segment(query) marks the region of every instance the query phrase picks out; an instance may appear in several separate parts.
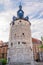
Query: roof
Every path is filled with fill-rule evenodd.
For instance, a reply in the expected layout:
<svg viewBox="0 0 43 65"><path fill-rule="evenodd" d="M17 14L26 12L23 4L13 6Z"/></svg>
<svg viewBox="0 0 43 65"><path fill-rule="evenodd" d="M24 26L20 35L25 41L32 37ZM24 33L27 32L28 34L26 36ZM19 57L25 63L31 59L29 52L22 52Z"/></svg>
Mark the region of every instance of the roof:
<svg viewBox="0 0 43 65"><path fill-rule="evenodd" d="M3 41L1 39L0 44L1 47L3 45Z"/></svg>
<svg viewBox="0 0 43 65"><path fill-rule="evenodd" d="M4 46L8 46L8 42L3 42L1 39L0 43L0 47Z"/></svg>
<svg viewBox="0 0 43 65"><path fill-rule="evenodd" d="M42 43L41 40L35 39L37 38L32 38L32 42L35 43Z"/></svg>

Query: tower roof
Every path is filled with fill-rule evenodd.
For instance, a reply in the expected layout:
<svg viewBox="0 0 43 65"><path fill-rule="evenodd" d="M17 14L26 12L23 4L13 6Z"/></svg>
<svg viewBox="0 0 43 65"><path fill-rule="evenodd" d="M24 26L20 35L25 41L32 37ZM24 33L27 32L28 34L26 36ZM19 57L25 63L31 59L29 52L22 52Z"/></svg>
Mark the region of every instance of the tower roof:
<svg viewBox="0 0 43 65"><path fill-rule="evenodd" d="M29 17L28 16L24 17L24 11L22 9L22 5L20 3L19 8L19 10L17 12L17 17L13 16L13 21L17 20L18 19L23 19L28 21L29 19Z"/></svg>

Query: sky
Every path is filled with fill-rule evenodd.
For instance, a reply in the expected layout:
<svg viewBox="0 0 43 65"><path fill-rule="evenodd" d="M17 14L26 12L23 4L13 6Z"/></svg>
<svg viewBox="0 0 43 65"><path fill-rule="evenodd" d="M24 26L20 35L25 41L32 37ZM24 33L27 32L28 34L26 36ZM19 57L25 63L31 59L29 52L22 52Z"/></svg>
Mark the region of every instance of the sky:
<svg viewBox="0 0 43 65"><path fill-rule="evenodd" d="M12 22L12 17L15 16L17 16L17 10L18 12L20 1L21 3L23 8L22 8L24 12L24 17L27 16L29 17L29 20L31 24L31 30L32 34L31 32L33 38L41 39L41 36L43 36L43 0L0 0L0 40L4 41L5 42L9 41L9 36L10 24L11 20Z"/></svg>

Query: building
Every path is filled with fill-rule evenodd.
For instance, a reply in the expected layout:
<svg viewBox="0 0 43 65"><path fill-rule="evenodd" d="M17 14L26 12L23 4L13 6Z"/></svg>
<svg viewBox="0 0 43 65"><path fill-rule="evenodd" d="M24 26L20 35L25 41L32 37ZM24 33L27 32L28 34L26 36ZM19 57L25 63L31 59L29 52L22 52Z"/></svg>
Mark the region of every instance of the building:
<svg viewBox="0 0 43 65"><path fill-rule="evenodd" d="M43 37L41 37L42 45L40 47L40 51L39 49L40 53L40 60L43 61Z"/></svg>
<svg viewBox="0 0 43 65"><path fill-rule="evenodd" d="M10 25L10 31L9 42L8 46L9 50L8 48L8 53L7 57L9 62L11 63L15 63L13 62L18 63L28 63L32 65L34 65L33 60L33 56L32 43L31 30L30 25L31 27L31 24L28 19L29 19L28 16L24 17L24 11L22 10L22 6L20 4L19 9L17 12L17 17L13 16L13 20Z"/></svg>
<svg viewBox="0 0 43 65"><path fill-rule="evenodd" d="M4 58L7 59L7 52L8 46L7 42L0 41L0 59Z"/></svg>
<svg viewBox="0 0 43 65"><path fill-rule="evenodd" d="M40 61L40 46L42 45L42 41L39 40L35 38L32 38L33 48L33 52L34 60L36 61Z"/></svg>

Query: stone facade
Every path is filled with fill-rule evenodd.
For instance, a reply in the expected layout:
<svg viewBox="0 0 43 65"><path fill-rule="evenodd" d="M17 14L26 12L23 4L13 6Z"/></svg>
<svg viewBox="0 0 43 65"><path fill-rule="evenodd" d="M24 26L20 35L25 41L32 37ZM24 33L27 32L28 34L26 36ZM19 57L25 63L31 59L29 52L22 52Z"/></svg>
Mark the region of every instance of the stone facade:
<svg viewBox="0 0 43 65"><path fill-rule="evenodd" d="M10 36L9 41L10 39L9 44L9 53L8 57L9 57L11 62L25 62L23 63L27 62L25 63L31 62L32 59L33 61L32 54L33 56L32 52L31 47L32 49L32 42L31 38L32 40L31 35L30 22L29 22L21 19L17 20L13 23L15 24L13 26L11 22L10 28L11 26L10 32ZM21 22L20 23L20 21L21 21Z"/></svg>

